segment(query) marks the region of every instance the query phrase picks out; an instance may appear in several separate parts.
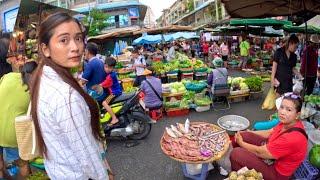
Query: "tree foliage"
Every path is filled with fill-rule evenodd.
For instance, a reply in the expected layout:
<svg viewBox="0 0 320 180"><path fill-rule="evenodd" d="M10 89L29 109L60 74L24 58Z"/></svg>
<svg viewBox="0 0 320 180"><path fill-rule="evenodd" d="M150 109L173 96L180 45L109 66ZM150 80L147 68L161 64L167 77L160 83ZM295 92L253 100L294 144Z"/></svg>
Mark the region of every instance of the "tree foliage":
<svg viewBox="0 0 320 180"><path fill-rule="evenodd" d="M194 9L194 0L187 0L187 6L189 11L193 11Z"/></svg>
<svg viewBox="0 0 320 180"><path fill-rule="evenodd" d="M84 24L88 27L89 27L88 34L90 36L94 36L100 34L102 30L108 26L107 20L110 16L102 11L98 9L95 8L94 7L86 17L84 20Z"/></svg>

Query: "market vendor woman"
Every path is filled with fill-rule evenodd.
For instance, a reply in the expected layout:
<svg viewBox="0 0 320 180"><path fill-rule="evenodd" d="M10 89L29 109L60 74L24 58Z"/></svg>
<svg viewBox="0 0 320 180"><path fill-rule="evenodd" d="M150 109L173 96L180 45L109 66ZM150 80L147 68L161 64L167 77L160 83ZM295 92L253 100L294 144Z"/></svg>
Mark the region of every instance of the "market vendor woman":
<svg viewBox="0 0 320 180"><path fill-rule="evenodd" d="M297 56L295 53L299 40L297 36L293 34L289 38L285 46L281 48L277 49L274 55L273 62L271 78L271 82L273 87L276 87L276 91L278 95L278 96L283 94L287 92L292 92L293 90L293 83L292 79L294 74L298 76L300 78L302 77L298 71L295 67L297 62Z"/></svg>
<svg viewBox="0 0 320 180"><path fill-rule="evenodd" d="M277 126L270 130L258 131L238 132L235 136L236 143L240 146L232 150L230 158L232 169L236 171L246 166L250 169L254 168L257 171L262 173L265 180L286 180L290 178L306 157L307 149L307 136L304 130L303 123L297 118L299 117L302 104L301 98L293 93L286 93L283 98L281 105L278 111L280 123Z"/></svg>

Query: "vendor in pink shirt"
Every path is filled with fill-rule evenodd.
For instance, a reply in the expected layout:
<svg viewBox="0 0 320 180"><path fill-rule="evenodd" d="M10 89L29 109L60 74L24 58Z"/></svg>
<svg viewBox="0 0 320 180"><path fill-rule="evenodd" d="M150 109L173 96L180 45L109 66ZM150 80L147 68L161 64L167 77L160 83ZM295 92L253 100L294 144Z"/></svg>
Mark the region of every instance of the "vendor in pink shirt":
<svg viewBox="0 0 320 180"><path fill-rule="evenodd" d="M308 140L302 123L299 117L302 104L302 100L299 96L292 93L286 93L283 97L282 103L278 111L280 123L275 127L273 129L261 131L256 131L238 132L235 136L235 141L239 147L234 148L231 153L230 158L232 170L236 171L244 167L255 170L262 173L265 180L288 180L294 173L306 157Z"/></svg>

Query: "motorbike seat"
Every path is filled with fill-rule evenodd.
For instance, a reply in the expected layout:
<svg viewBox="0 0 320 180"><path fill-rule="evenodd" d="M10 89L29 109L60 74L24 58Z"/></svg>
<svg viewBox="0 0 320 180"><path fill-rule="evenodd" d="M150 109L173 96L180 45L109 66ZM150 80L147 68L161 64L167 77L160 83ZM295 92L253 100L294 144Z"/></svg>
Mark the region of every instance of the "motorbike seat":
<svg viewBox="0 0 320 180"><path fill-rule="evenodd" d="M115 98L112 102L113 104L125 101L129 99L130 99L135 96L135 92L131 93L124 93L121 95Z"/></svg>

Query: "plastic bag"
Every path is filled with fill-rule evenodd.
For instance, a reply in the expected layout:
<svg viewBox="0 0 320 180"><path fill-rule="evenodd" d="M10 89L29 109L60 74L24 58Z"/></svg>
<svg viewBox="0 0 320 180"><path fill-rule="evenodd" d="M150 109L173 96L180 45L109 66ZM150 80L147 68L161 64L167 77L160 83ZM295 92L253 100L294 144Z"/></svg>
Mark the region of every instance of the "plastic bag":
<svg viewBox="0 0 320 180"><path fill-rule="evenodd" d="M273 87L271 87L263 103L262 108L262 109L267 110L271 110L275 108L276 93Z"/></svg>
<svg viewBox="0 0 320 180"><path fill-rule="evenodd" d="M302 80L296 80L294 85L293 88L293 92L297 93L295 94L300 94L300 93L303 89L303 84Z"/></svg>
<svg viewBox="0 0 320 180"><path fill-rule="evenodd" d="M313 92L312 94L319 95L320 95L320 84L319 80L317 80L314 87Z"/></svg>
<svg viewBox="0 0 320 180"><path fill-rule="evenodd" d="M316 108L309 103L303 103L301 110L300 118L302 119L306 119L311 116L315 115L317 112Z"/></svg>

